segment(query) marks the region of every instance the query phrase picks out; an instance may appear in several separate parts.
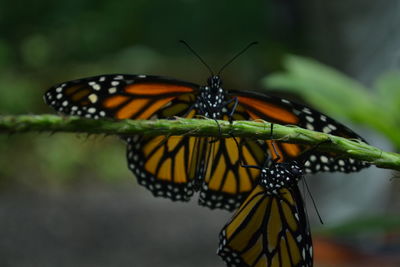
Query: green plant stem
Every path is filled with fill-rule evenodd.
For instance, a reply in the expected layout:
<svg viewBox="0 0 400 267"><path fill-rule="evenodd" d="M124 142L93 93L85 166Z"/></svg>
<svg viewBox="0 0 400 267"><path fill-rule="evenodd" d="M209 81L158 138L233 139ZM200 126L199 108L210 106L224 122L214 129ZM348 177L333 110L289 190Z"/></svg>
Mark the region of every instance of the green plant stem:
<svg viewBox="0 0 400 267"><path fill-rule="evenodd" d="M271 123L266 122L246 121L235 121L231 124L227 121L216 121L208 119L182 119L178 118L175 120L124 120L120 121L106 120L98 120L86 119L78 117L65 117L53 115L16 115L14 116L0 116L0 133L46 132L63 132L97 134L131 135L136 134L149 136L166 135L174 135L220 137L248 137L265 140L270 138L270 131ZM272 138L290 143L298 143L314 145L321 144L317 149L324 151L331 151L339 153L345 156L369 162L381 168L400 170L400 155L396 153L388 152L383 151L377 148L355 140L351 140L319 132L315 132L294 126L286 126L274 124Z"/></svg>

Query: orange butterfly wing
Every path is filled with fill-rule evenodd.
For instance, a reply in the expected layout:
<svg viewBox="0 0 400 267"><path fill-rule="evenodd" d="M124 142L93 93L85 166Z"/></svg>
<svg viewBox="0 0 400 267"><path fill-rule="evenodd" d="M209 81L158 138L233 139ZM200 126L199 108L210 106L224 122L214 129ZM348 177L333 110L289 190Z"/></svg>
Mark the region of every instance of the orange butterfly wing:
<svg viewBox="0 0 400 267"><path fill-rule="evenodd" d="M103 117L117 119L148 119L154 114L178 96L185 94L197 94L198 85L155 76L135 75L127 75L117 74L115 75L104 75L75 80L57 85L49 89L44 96L45 102L51 106L56 110L65 114L82 116L83 117L97 119Z"/></svg>
<svg viewBox="0 0 400 267"><path fill-rule="evenodd" d="M294 266L312 266L312 244L311 235L306 215L300 193L297 187L291 189L285 188L279 190L280 197L268 195L262 186L258 184L236 212L228 224L226 224L220 234L220 244L218 253L227 264L229 266L261 266L278 267L285 266L289 267Z"/></svg>
<svg viewBox="0 0 400 267"><path fill-rule="evenodd" d="M269 122L287 125L294 125L311 130L318 131L334 135L366 142L363 138L344 125L313 109L288 100L263 94L251 92L230 91L231 95L238 98L239 106L237 106L250 116L252 120L261 119ZM334 153L320 152L317 151L310 154L305 164L305 168L306 172L313 173L323 171L355 172L369 166L370 164L349 158L341 158L338 154ZM280 141L276 141L275 146L278 153L280 155L281 161L285 161L296 158L303 152L311 147L304 145L287 143ZM271 141L266 141L268 145L270 154L273 158L277 157L274 152L271 145Z"/></svg>

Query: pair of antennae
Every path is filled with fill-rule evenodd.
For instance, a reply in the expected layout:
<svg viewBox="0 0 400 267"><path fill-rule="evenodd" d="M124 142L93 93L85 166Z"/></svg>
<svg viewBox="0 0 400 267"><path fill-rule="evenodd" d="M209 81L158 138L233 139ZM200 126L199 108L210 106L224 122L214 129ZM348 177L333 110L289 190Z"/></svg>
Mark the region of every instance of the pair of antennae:
<svg viewBox="0 0 400 267"><path fill-rule="evenodd" d="M220 75L223 70L237 58L252 46L258 44L258 43L259 42L255 41L248 44L248 45L239 52L231 59L221 67L217 74L218 75ZM187 42L183 40L179 40L179 42L180 42L186 46L203 64L209 71L212 76L214 76L214 73L210 67L200 56Z"/></svg>

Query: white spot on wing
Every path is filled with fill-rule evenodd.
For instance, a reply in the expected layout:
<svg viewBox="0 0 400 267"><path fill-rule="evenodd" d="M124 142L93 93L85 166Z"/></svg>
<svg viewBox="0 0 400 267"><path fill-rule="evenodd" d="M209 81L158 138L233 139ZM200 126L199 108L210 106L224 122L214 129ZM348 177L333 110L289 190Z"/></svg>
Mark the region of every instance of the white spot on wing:
<svg viewBox="0 0 400 267"><path fill-rule="evenodd" d="M330 133L331 131L331 129L327 126L326 125L323 129L323 132L326 133Z"/></svg>
<svg viewBox="0 0 400 267"><path fill-rule="evenodd" d="M306 128L310 130L314 130L314 126L312 124L308 123L306 124Z"/></svg>
<svg viewBox="0 0 400 267"><path fill-rule="evenodd" d="M95 94L90 94L88 97L89 101L92 103L96 103L98 99L98 96Z"/></svg>
<svg viewBox="0 0 400 267"><path fill-rule="evenodd" d="M322 155L320 158L322 163L327 163L328 162L328 158L326 156Z"/></svg>
<svg viewBox="0 0 400 267"><path fill-rule="evenodd" d="M93 89L98 91L98 90L102 89L101 88L99 84L96 84L92 86Z"/></svg>
<svg viewBox="0 0 400 267"><path fill-rule="evenodd" d="M311 114L310 115L312 114L310 109L306 107L304 107L302 111L307 114Z"/></svg>
<svg viewBox="0 0 400 267"><path fill-rule="evenodd" d="M314 118L310 116L306 116L306 120L312 123L313 121L314 123Z"/></svg>
<svg viewBox="0 0 400 267"><path fill-rule="evenodd" d="M328 127L333 130L336 130L337 128L335 125L331 124L329 124Z"/></svg>

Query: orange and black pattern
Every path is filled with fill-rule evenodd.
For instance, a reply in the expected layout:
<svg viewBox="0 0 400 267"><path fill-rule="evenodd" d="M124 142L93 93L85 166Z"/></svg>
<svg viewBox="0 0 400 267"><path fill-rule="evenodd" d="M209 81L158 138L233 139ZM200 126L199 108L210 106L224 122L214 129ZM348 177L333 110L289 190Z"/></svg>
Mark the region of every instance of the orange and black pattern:
<svg viewBox="0 0 400 267"><path fill-rule="evenodd" d="M291 267L295 266L302 267L313 266L313 260L312 243L310 229L302 198L297 184L303 174L302 167L295 161L283 163L274 163L268 168L262 168L260 182L253 190L235 213L229 223L225 225L220 234L220 244L217 252L228 266L232 267L236 266L283 267Z"/></svg>
<svg viewBox="0 0 400 267"><path fill-rule="evenodd" d="M150 137L140 136L126 137L128 145L127 155L129 167L136 176L140 184L145 186L156 196L161 196L176 200L188 201L195 191L200 191L199 203L210 208L220 208L231 210L237 208L254 186L255 181L259 175L259 170L240 168L239 154L245 155L246 164L261 165L265 160L265 152L268 148L265 142L249 139L237 139L240 144L239 149L232 137L223 139L174 136L168 137L164 136ZM177 116L191 118L200 113L197 109L193 109L186 115L182 113L187 111L193 101L187 94L172 101L170 105L153 115L158 118ZM236 110L233 116L235 120L250 118ZM224 119L229 120L228 116L224 115ZM172 109L179 107L176 111Z"/></svg>
<svg viewBox="0 0 400 267"><path fill-rule="evenodd" d="M97 76L66 82L52 87L44 95L45 102L61 113L95 119L103 118L118 119L149 119L183 117L188 118L204 118L230 120L251 120L260 119L275 123L296 125L305 128L328 133L348 138L363 139L343 125L312 109L286 100L257 93L223 90L219 76L210 77L206 86L155 76L114 74ZM239 149L231 138L224 139L189 137L151 137L125 136L128 146L127 152L128 166L136 176L140 184L144 185L155 195L177 200L187 201L195 191L200 191L200 204L213 208L232 210L238 207L255 185L260 171L242 168L238 158L240 149L245 163L261 166L265 160L265 151L269 151L271 157L275 156L270 141L265 142L249 139L240 139ZM356 160L338 158L336 154L316 152L311 154L305 164L307 172L331 171L354 172L369 165ZM295 158L305 150L307 146L277 142L276 147L283 161Z"/></svg>

